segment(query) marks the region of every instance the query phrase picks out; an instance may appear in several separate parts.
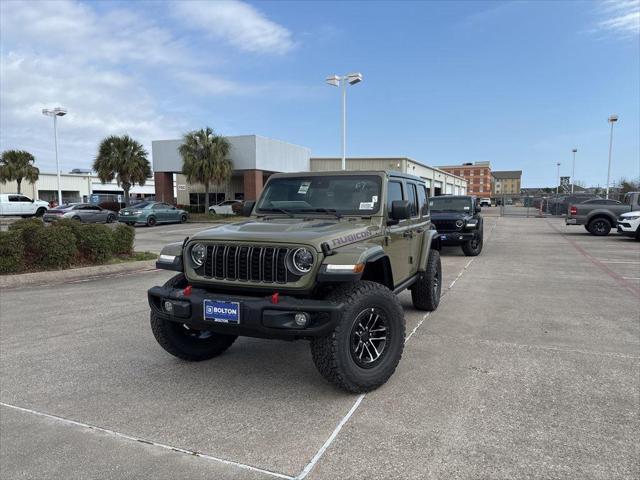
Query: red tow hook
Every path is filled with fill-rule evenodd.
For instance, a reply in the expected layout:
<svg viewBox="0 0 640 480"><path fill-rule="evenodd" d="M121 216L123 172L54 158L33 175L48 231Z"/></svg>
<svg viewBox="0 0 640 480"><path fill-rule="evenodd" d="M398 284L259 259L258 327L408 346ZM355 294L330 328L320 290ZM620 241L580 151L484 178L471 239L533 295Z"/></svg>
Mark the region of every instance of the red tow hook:
<svg viewBox="0 0 640 480"><path fill-rule="evenodd" d="M276 292L272 294L271 299L272 304L278 304L279 300L279 294L280 293Z"/></svg>
<svg viewBox="0 0 640 480"><path fill-rule="evenodd" d="M192 286L190 285L188 285L183 289L182 294L182 295L187 297L191 295L192 293Z"/></svg>

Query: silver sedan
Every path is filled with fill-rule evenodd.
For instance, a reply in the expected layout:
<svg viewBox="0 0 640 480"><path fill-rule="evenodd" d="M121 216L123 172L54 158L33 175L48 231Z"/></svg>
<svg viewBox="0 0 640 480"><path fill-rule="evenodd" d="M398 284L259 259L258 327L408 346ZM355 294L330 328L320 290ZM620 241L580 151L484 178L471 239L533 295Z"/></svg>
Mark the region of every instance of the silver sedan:
<svg viewBox="0 0 640 480"><path fill-rule="evenodd" d="M115 221L117 214L113 211L104 209L96 205L80 203L62 205L49 210L44 214L43 219L46 223L58 220L62 218L70 218L85 223L111 223Z"/></svg>

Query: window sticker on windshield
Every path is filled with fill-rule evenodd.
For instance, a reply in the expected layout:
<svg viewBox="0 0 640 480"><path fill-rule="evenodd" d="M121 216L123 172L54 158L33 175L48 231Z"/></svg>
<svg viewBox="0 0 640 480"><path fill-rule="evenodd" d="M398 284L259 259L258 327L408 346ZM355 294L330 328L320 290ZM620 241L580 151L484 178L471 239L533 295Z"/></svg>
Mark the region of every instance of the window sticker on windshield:
<svg viewBox="0 0 640 480"><path fill-rule="evenodd" d="M374 204L377 203L378 199L378 196L377 195L373 195L371 200Z"/></svg>
<svg viewBox="0 0 640 480"><path fill-rule="evenodd" d="M429 204L430 207L433 207L434 206L434 202L432 201L430 201Z"/></svg>
<svg viewBox="0 0 640 480"><path fill-rule="evenodd" d="M372 210L374 207L374 202L360 202L359 207L360 210Z"/></svg>
<svg viewBox="0 0 640 480"><path fill-rule="evenodd" d="M297 193L300 194L306 194L310 186L311 182L302 182Z"/></svg>

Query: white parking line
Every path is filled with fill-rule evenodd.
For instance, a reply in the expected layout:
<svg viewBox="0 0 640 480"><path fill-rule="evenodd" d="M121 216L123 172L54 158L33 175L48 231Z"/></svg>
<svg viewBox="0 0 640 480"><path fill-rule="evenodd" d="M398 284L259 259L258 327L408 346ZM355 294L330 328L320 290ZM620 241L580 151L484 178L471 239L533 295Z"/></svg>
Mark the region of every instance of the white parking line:
<svg viewBox="0 0 640 480"><path fill-rule="evenodd" d="M604 260L598 259L599 261L603 263L616 264L628 264L639 265L640 261L617 260Z"/></svg>
<svg viewBox="0 0 640 480"><path fill-rule="evenodd" d="M119 432L54 415L41 412L34 410L16 406L11 404L0 402L0 405L19 411L47 418L64 423L89 429L128 440L150 445L167 450L185 454L202 458L206 460L212 461L267 475L277 478L289 480L293 480L294 477L240 463L215 457L205 454L181 448L151 441L125 434Z"/></svg>
<svg viewBox="0 0 640 480"><path fill-rule="evenodd" d="M347 414L342 418L330 436L302 471L294 480L302 480L310 473L332 443L335 439L342 428L355 412L362 402L366 395L367 394L360 394ZM423 323L430 314L432 312L427 312L405 339L405 345ZM449 291L456 282L470 266L476 257L472 257L449 287ZM487 236L487 240L489 239L497 224L497 218L491 227ZM441 296L444 297L447 292L446 292Z"/></svg>

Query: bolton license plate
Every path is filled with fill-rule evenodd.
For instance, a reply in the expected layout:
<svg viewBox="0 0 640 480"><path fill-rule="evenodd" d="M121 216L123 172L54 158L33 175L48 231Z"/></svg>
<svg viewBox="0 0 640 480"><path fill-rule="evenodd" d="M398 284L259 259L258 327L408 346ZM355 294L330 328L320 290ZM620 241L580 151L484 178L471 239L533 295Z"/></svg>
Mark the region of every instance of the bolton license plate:
<svg viewBox="0 0 640 480"><path fill-rule="evenodd" d="M204 319L220 323L239 324L240 320L240 304L237 302L224 301L205 299L203 303L204 313Z"/></svg>

